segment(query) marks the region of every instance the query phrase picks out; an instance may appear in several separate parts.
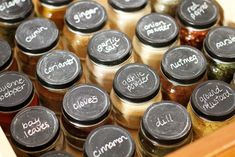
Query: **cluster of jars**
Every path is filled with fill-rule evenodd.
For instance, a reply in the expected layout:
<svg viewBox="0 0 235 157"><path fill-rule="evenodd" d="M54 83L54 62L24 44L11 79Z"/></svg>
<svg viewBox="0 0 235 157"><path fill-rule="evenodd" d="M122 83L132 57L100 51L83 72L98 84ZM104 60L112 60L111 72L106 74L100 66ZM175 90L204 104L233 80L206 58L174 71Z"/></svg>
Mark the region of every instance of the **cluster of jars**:
<svg viewBox="0 0 235 157"><path fill-rule="evenodd" d="M64 152L66 145L76 150L85 157L110 157L119 155L121 157L161 157L197 139L212 133L223 126L235 121L235 28L221 26L221 17L219 5L213 1L203 0L102 0L84 0L80 1L72 0L23 0L15 1L0 1L0 124L15 150L18 156L50 157L57 156L71 157L69 153Z"/></svg>

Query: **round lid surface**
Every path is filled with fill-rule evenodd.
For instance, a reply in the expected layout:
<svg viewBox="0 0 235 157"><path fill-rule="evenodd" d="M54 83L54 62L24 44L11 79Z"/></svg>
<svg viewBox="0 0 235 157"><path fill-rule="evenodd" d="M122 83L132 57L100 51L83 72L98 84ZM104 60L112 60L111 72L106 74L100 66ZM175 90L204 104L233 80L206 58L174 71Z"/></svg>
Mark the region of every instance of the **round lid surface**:
<svg viewBox="0 0 235 157"><path fill-rule="evenodd" d="M109 115L111 108L110 100L108 94L102 89L94 85L88 84L82 84L68 91L64 97L63 104L63 112L68 119L76 123L87 125L94 124L98 123L104 119Z"/></svg>
<svg viewBox="0 0 235 157"><path fill-rule="evenodd" d="M132 52L132 46L131 42L127 36L123 33L115 30L106 30L108 31L103 31L94 35L91 39L88 46L88 54L90 59L97 63L105 65L115 65L119 64L123 62L129 58Z"/></svg>
<svg viewBox="0 0 235 157"><path fill-rule="evenodd" d="M214 121L223 121L235 115L235 90L231 88L228 84L222 81L215 80L211 80L203 83L196 87L193 92L191 98L191 104L194 111L200 116L206 119Z"/></svg>
<svg viewBox="0 0 235 157"><path fill-rule="evenodd" d="M136 63L132 64L128 64L119 69L116 74L114 79L113 88L115 92L119 97L127 100L133 102L143 102L148 101L155 97L158 93L160 88L160 80L158 75L148 66L144 64L141 64Z"/></svg>
<svg viewBox="0 0 235 157"><path fill-rule="evenodd" d="M16 72L11 71L7 72L2 72L0 75L0 111L5 112L9 112L18 110L26 106L31 100L33 96L34 92L33 86L32 83L28 77L24 74Z"/></svg>
<svg viewBox="0 0 235 157"><path fill-rule="evenodd" d="M67 10L65 16L65 21L69 27L75 31L76 31L84 33L91 33L99 30L103 28L103 27L106 23L108 18L107 15L107 14L103 6L98 3L94 1L88 0L84 0L73 3Z"/></svg>
<svg viewBox="0 0 235 157"><path fill-rule="evenodd" d="M181 83L186 84L194 83L201 79L204 75L206 71L206 68L207 62L203 54L197 49L190 46L183 46L185 45L181 46L175 47L167 51L164 55L161 63L161 67L162 71L168 79Z"/></svg>
<svg viewBox="0 0 235 157"><path fill-rule="evenodd" d="M56 46L58 42L59 38L59 31L55 23L47 19L43 18L33 18L35 19L28 20L24 22L17 28L15 38L17 44L20 49L26 52L36 54L44 53L50 50Z"/></svg>
<svg viewBox="0 0 235 157"><path fill-rule="evenodd" d="M143 17L138 21L136 29L136 35L139 40L145 44L150 45L154 47L161 47L168 46L173 43L177 40L179 34L179 30L178 26L173 18L167 15L163 14L155 13L151 13L153 14L149 14Z"/></svg>
<svg viewBox="0 0 235 157"><path fill-rule="evenodd" d="M131 12L138 11L142 9L148 4L148 0L108 0L108 3L115 9L127 12Z"/></svg>
<svg viewBox="0 0 235 157"><path fill-rule="evenodd" d="M10 45L4 40L0 39L0 71L3 70L11 63L13 55L12 57L12 51Z"/></svg>
<svg viewBox="0 0 235 157"><path fill-rule="evenodd" d="M73 156L64 151L49 151L51 152L46 153L39 157L73 157Z"/></svg>
<svg viewBox="0 0 235 157"><path fill-rule="evenodd" d="M219 15L219 10L214 2L210 0L186 0L182 1L178 8L177 12L177 16L181 23L182 23L186 26L190 26L194 28L203 29L208 28L212 26L217 22Z"/></svg>
<svg viewBox="0 0 235 157"><path fill-rule="evenodd" d="M127 131L122 128L118 126L112 125L106 125L93 130L88 136L84 146L84 153L86 157L94 157L98 156L103 157L134 157L135 153L135 144L131 137L131 136Z"/></svg>
<svg viewBox="0 0 235 157"><path fill-rule="evenodd" d="M40 0L40 2L50 5L55 6L60 6L67 5L73 1L74 0Z"/></svg>
<svg viewBox="0 0 235 157"><path fill-rule="evenodd" d="M33 151L40 151L52 145L58 137L60 129L58 120L54 112L46 108L41 106L36 106L38 107L30 107L26 108L18 113L17 114L12 121L10 130L11 132L11 137L16 146L23 150L32 152Z"/></svg>
<svg viewBox="0 0 235 157"><path fill-rule="evenodd" d="M150 106L146 111L143 117L142 123L141 124L141 128L149 139L155 141L160 144L168 145L180 143L182 141L186 138L187 138L191 131L192 126L190 117L189 116L186 109L181 105L177 103L169 101L161 101L163 102L156 103Z"/></svg>
<svg viewBox="0 0 235 157"><path fill-rule="evenodd" d="M82 75L82 68L80 60L76 55L68 51L62 50L54 50L40 58L37 65L37 77L40 83L45 86L48 87L58 89L68 88L78 81L79 81Z"/></svg>

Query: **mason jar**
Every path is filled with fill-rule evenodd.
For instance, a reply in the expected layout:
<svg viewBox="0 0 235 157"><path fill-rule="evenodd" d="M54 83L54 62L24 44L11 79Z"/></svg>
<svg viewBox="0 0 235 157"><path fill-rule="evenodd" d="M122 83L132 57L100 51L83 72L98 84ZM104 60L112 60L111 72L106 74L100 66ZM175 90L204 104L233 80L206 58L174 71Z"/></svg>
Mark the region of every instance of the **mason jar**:
<svg viewBox="0 0 235 157"><path fill-rule="evenodd" d="M133 39L133 47L137 55L137 61L148 65L152 68L158 72L159 72L160 68L161 61L164 54L167 50L173 47L180 45L179 34L179 30L178 26L173 18L169 16L164 14L153 13L147 15L143 17L138 21L136 29L136 33Z"/></svg>
<svg viewBox="0 0 235 157"><path fill-rule="evenodd" d="M211 30L207 35L204 41L204 45L203 49L208 62L208 79L213 79L225 81L225 82L230 83L233 78L233 74L235 73L235 29L230 27L218 27L216 28Z"/></svg>
<svg viewBox="0 0 235 157"><path fill-rule="evenodd" d="M189 100L188 110L190 114L192 121L194 133L194 138L196 139L210 134L222 127L231 123L235 121L235 115L234 117L235 109L235 90L231 88L228 84L222 81L216 80L209 80L197 86L193 92L190 101Z"/></svg>
<svg viewBox="0 0 235 157"><path fill-rule="evenodd" d="M120 125L127 128L134 129L138 129L143 115L146 109L153 103L158 102L162 100L162 96L160 88L160 80L158 75L149 67L147 65L134 63L135 64L128 64L119 69L115 75L113 84L113 88L110 95L113 106L113 113L115 122Z"/></svg>
<svg viewBox="0 0 235 157"><path fill-rule="evenodd" d="M146 111L141 122L141 126L139 130L137 143L138 153L139 157L162 157L175 150L186 145L187 144L191 143L192 139L192 126L190 117L186 109L182 105L175 102L169 101L163 101L161 102L152 104Z"/></svg>
<svg viewBox="0 0 235 157"><path fill-rule="evenodd" d="M188 46L182 45L171 49L164 54L161 64L161 70L160 75L162 86L163 101L164 100L170 100L175 101L185 106L187 106L189 100L192 93L194 89L198 84L207 80L206 71L207 67L207 63L205 58L201 51L197 49L190 46Z"/></svg>
<svg viewBox="0 0 235 157"><path fill-rule="evenodd" d="M37 80L35 84L42 105L50 109L56 113L57 115L61 115L61 107L65 93L70 89L73 85L81 83L85 83L85 79L84 79L82 66L79 58L74 54L68 51L62 50L53 50L49 53L41 57L37 65L36 75Z"/></svg>
<svg viewBox="0 0 235 157"><path fill-rule="evenodd" d="M160 13L167 14L173 17L175 17L175 11L176 11L178 6L181 1L182 0L151 0L152 2L152 7L154 12Z"/></svg>
<svg viewBox="0 0 235 157"><path fill-rule="evenodd" d="M88 49L88 55L86 59L86 66L87 70L86 77L87 82L97 84L109 92L111 91L113 82L114 76L118 69L119 69L123 66L129 63L133 63L136 61L134 53L132 49L132 45L129 39L124 33L114 30L107 30L98 33L93 36L89 42Z"/></svg>
<svg viewBox="0 0 235 157"><path fill-rule="evenodd" d="M135 33L135 31L136 25L140 18L150 13L151 13L151 6L149 1L147 0L108 0L108 9L107 9L109 17L110 24L110 28L119 30L120 31L128 35L129 38L132 39Z"/></svg>

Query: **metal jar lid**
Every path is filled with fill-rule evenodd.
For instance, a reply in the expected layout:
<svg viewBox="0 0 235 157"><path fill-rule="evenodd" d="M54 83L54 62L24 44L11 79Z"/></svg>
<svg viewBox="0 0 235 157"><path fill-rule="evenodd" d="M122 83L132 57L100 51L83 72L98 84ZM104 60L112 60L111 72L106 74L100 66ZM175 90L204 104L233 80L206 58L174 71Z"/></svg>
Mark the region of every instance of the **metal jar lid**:
<svg viewBox="0 0 235 157"><path fill-rule="evenodd" d="M12 61L13 55L11 48L7 41L0 39L0 71L1 71L8 67Z"/></svg>
<svg viewBox="0 0 235 157"><path fill-rule="evenodd" d="M64 151L51 151L47 153L46 153L39 157L74 157L68 153Z"/></svg>
<svg viewBox="0 0 235 157"><path fill-rule="evenodd" d="M126 12L133 12L138 11L142 9L148 4L148 0L108 0L109 5L115 9L120 10Z"/></svg>
<svg viewBox="0 0 235 157"><path fill-rule="evenodd" d="M53 6L58 7L62 6L67 5L73 1L74 0L40 0L40 2L45 4Z"/></svg>

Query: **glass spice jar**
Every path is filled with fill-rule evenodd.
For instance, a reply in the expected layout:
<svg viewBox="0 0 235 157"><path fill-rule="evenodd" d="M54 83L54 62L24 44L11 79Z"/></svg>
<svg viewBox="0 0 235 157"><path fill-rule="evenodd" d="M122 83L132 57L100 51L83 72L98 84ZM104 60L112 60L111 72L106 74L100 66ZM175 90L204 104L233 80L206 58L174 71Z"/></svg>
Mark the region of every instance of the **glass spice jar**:
<svg viewBox="0 0 235 157"><path fill-rule="evenodd" d="M56 113L58 115L62 114L61 113L61 107L65 93L67 92L69 88L75 84L82 83L86 82L85 81L83 74L82 66L80 62L80 59L74 54L70 52L63 50L53 50L49 53L41 57L39 61L38 60L37 68L36 72L37 80L35 84L42 105L50 109Z"/></svg>
<svg viewBox="0 0 235 157"><path fill-rule="evenodd" d="M51 151L47 153L46 153L39 157L74 157L68 153L64 151Z"/></svg>
<svg viewBox="0 0 235 157"><path fill-rule="evenodd" d="M55 22L55 23L59 29L60 30L62 30L64 25L64 17L66 10L68 6L73 0L42 0L39 0L35 1L35 9L38 16L47 18Z"/></svg>
<svg viewBox="0 0 235 157"><path fill-rule="evenodd" d="M211 80L203 83L197 86L193 92L190 101L189 100L188 110L190 114L192 121L194 132L195 139L208 135L211 133L224 126L235 121L235 90L231 88L228 84L222 81L215 80Z"/></svg>
<svg viewBox="0 0 235 157"><path fill-rule="evenodd" d="M192 125L190 117L185 108L180 104L174 102L168 101L161 101L163 102L155 103L148 108L145 113L142 120L140 129L139 130L137 143L138 153L139 157L162 157L171 152L185 145L190 143L192 140Z"/></svg>
<svg viewBox="0 0 235 157"><path fill-rule="evenodd" d="M220 17L219 10L216 3L214 1L208 0L185 0L183 1L182 1L178 8L176 15L176 18L181 28L180 29L180 39L182 44L190 45L199 49L202 49L203 41L206 35L210 29L216 26L217 26L220 21Z"/></svg>
<svg viewBox="0 0 235 157"><path fill-rule="evenodd" d="M1 0L0 3L0 38L4 39L5 40L10 44L13 49L14 46L14 40L15 32L18 26L24 21L34 16L34 7L31 0Z"/></svg>
<svg viewBox="0 0 235 157"><path fill-rule="evenodd" d="M213 79L225 81L225 82L230 83L233 77L233 75L235 71L235 29L230 27L217 27L219 28L212 29L207 35L204 41L204 52L208 62L208 79Z"/></svg>
<svg viewBox="0 0 235 157"><path fill-rule="evenodd" d="M36 106L38 107L29 107L17 113L17 114L12 121L10 130L11 135L11 139L15 147L26 156L38 157L43 154L49 151L54 150L62 150L64 147L64 138L62 132L60 131L60 127L59 122L54 112L53 112L47 108L40 106Z"/></svg>
<svg viewBox="0 0 235 157"><path fill-rule="evenodd" d="M36 64L41 56L49 52L54 49L63 47L61 43L59 41L59 31L54 23L54 22L44 18L34 18L34 19L23 22L18 28L16 32L15 38L17 46L15 50L17 55L21 71L27 74L33 81L35 78Z"/></svg>
<svg viewBox="0 0 235 157"><path fill-rule="evenodd" d="M232 87L235 89L235 74L234 72L233 79L231 82Z"/></svg>
<svg viewBox="0 0 235 157"><path fill-rule="evenodd" d="M152 68L158 72L159 72L161 63L162 57L165 52L172 47L180 45L179 34L179 29L175 21L172 17L169 16L164 14L153 13L145 16L141 18L137 24L136 30L136 34L133 39L133 47L137 55L137 61L148 65Z"/></svg>
<svg viewBox="0 0 235 157"><path fill-rule="evenodd" d="M39 105L39 102L38 97L35 93L35 91L32 83L28 77L24 74L23 74L16 72L11 71L7 71L5 72L1 72L0 75L0 125L4 131L6 135L9 135L10 131L10 124L16 113L26 107L31 106Z"/></svg>
<svg viewBox="0 0 235 157"><path fill-rule="evenodd" d="M78 1L73 3L67 10L65 16L65 25L63 31L63 38L65 39L66 45L71 52L73 52L83 61L85 60L87 52L87 46L90 39L93 35L103 29L109 28L108 24L107 23L107 15L106 11L103 6L96 2L91 0L81 0L83 1Z"/></svg>
<svg viewBox="0 0 235 157"><path fill-rule="evenodd" d="M186 46L182 45L184 46L179 46L171 49L164 54L161 64L161 71L160 75L162 86L163 101L164 100L170 100L175 101L185 106L187 106L187 104L194 89L198 84L206 80L207 80L206 71L207 62L203 54L197 49L190 46Z"/></svg>
<svg viewBox="0 0 235 157"><path fill-rule="evenodd" d="M0 60L0 72L5 71L18 71L18 64L15 58L11 48L7 41L0 39L0 57L1 55Z"/></svg>
<svg viewBox="0 0 235 157"><path fill-rule="evenodd" d="M118 126L112 125L105 125L94 130L90 133L85 143L84 148L84 157L137 157L135 144L130 134L124 129Z"/></svg>
<svg viewBox="0 0 235 157"><path fill-rule="evenodd" d="M84 84L77 86L72 89L68 91L64 97L63 103L62 110L61 124L68 144L74 148L83 151L83 146L88 135L91 131L103 125L110 124L112 123L111 110L112 108L108 94L102 89L94 85L90 84Z"/></svg>
<svg viewBox="0 0 235 157"><path fill-rule="evenodd" d="M158 102L162 100L162 95L160 89L160 80L158 75L150 68L147 65L134 63L135 64L130 64L126 65L119 69L115 75L113 86L113 90L112 90L110 95L112 103L114 107L113 112L115 122L125 127L132 129L138 129L140 122L145 111L152 103Z"/></svg>
<svg viewBox="0 0 235 157"><path fill-rule="evenodd" d="M95 34L89 42L88 49L88 55L86 59L86 65L87 69L86 78L87 82L91 82L92 83L97 84L107 91L110 92L112 88L113 80L114 76L118 69L125 65L129 63L134 63L136 59L132 49L132 45L129 39L125 34L115 30L106 30L108 31L103 31L96 34Z"/></svg>
<svg viewBox="0 0 235 157"><path fill-rule="evenodd" d="M132 39L135 33L135 29L136 25L140 18L147 14L151 13L151 6L149 1L147 0L108 0L108 11L110 24L110 28L119 30L120 31L128 35L129 38Z"/></svg>

